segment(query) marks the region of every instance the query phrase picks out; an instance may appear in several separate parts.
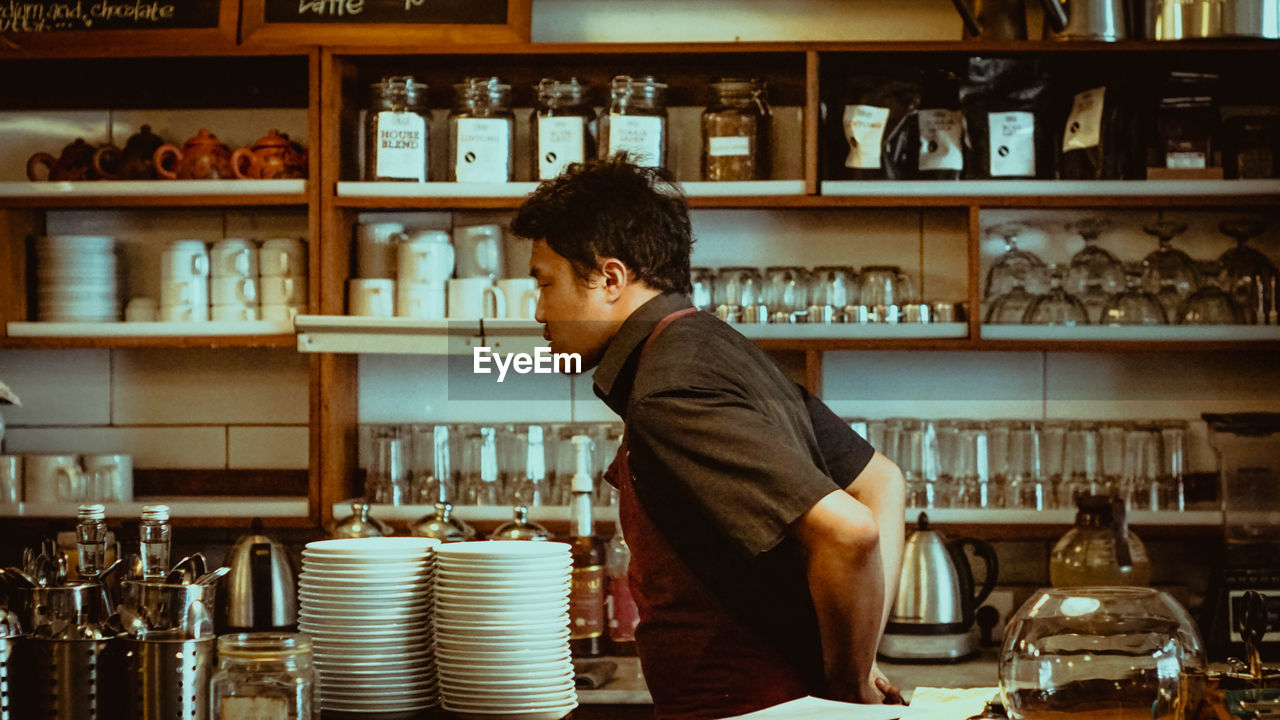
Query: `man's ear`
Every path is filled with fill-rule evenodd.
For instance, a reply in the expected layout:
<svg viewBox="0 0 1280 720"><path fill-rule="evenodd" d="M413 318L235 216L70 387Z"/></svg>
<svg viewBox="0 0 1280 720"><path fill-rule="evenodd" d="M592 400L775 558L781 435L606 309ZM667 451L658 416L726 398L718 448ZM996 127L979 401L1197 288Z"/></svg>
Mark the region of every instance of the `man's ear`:
<svg viewBox="0 0 1280 720"><path fill-rule="evenodd" d="M628 267L620 260L616 258L605 258L600 262L599 270L601 277L601 287L605 291L607 300L611 302L619 298L627 287L631 280L631 273Z"/></svg>

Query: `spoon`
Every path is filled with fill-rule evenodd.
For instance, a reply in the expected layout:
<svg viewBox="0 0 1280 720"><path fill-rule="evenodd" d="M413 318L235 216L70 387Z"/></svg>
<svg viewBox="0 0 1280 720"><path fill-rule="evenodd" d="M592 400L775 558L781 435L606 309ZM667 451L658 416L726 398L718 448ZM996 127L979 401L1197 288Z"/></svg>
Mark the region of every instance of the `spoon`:
<svg viewBox="0 0 1280 720"><path fill-rule="evenodd" d="M230 572L230 567L223 566L210 571L198 577L195 582L196 585L213 585Z"/></svg>
<svg viewBox="0 0 1280 720"><path fill-rule="evenodd" d="M125 632L132 637L139 639L145 639L147 632L147 627L141 616L131 607L123 604L117 606L118 617Z"/></svg>

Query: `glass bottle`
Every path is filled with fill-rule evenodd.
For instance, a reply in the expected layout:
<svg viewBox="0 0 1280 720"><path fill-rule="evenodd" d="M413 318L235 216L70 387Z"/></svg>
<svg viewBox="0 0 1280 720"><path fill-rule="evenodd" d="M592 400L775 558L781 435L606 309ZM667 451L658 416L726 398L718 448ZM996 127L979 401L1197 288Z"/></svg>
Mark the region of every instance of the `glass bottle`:
<svg viewBox="0 0 1280 720"><path fill-rule="evenodd" d="M608 111L601 116L599 123L599 157L609 158L620 152L626 152L630 163L643 167L665 167L668 141L668 120L665 102L665 92L668 86L651 76L632 78L628 76L616 76L611 82L611 98Z"/></svg>
<svg viewBox="0 0 1280 720"><path fill-rule="evenodd" d="M362 179L368 181L407 181L426 182L428 173L430 141L430 123L426 101L428 86L409 76L388 76L370 86L369 105L364 114L363 172Z"/></svg>
<svg viewBox="0 0 1280 720"><path fill-rule="evenodd" d="M107 527L105 520L105 506L101 504L79 505L77 519L77 547L78 553L77 572L82 581L97 577L106 568L106 549Z"/></svg>
<svg viewBox="0 0 1280 720"><path fill-rule="evenodd" d="M502 83L498 77L468 78L462 83L454 85L455 105L449 117L449 146L448 181L453 182L503 183L511 181L513 172L514 116L509 106L511 85Z"/></svg>
<svg viewBox="0 0 1280 720"><path fill-rule="evenodd" d="M304 635L293 633L240 633L220 636L217 643L218 669L210 682L211 716L223 720L234 718L268 718L284 720L316 720L321 716L316 673L313 666L311 640Z"/></svg>
<svg viewBox="0 0 1280 720"><path fill-rule="evenodd" d="M1076 498L1078 510L1074 527L1061 538L1050 553L1050 579L1053 587L1112 586L1148 586L1150 581L1150 563L1144 546L1137 536L1128 530L1124 502L1114 496L1082 495Z"/></svg>
<svg viewBox="0 0 1280 720"><path fill-rule="evenodd" d="M606 606L611 653L617 655L632 655L636 654L635 643L635 631L639 621L639 613L631 592L628 574L631 552L624 536L621 524L617 524L614 533L607 546L606 572L608 579Z"/></svg>
<svg viewBox="0 0 1280 720"><path fill-rule="evenodd" d="M168 505L148 505L143 507L141 515L140 534L142 573L143 579L164 579L169 572L170 562L171 529L169 524L170 510Z"/></svg>
<svg viewBox="0 0 1280 720"><path fill-rule="evenodd" d="M586 100L586 87L575 78L565 81L544 78L536 87L537 103L531 121L530 143L532 150L532 167L536 180L546 180L559 176L571 163L580 163L595 156L595 141L591 132L596 115Z"/></svg>
<svg viewBox="0 0 1280 720"><path fill-rule="evenodd" d="M769 177L771 110L767 102L765 82L754 79L724 79L710 84L707 106L701 117L702 144L701 163L703 181L740 181L763 180Z"/></svg>
<svg viewBox="0 0 1280 720"><path fill-rule="evenodd" d="M570 597L570 650L575 657L591 657L603 654L606 628L605 601L605 545L595 534L592 518L593 466L593 443L588 435L575 435L572 439L575 457L575 471L570 481L572 497L570 508L570 532L568 540L572 547L572 571Z"/></svg>

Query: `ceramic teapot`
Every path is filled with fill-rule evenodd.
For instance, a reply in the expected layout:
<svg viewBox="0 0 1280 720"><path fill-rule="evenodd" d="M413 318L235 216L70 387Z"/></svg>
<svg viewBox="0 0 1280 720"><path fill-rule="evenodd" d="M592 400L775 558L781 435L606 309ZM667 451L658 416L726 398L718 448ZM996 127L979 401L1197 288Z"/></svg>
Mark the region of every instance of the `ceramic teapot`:
<svg viewBox="0 0 1280 720"><path fill-rule="evenodd" d="M197 135L187 140L181 149L171 144L165 144L156 149L153 158L157 173L164 179L233 179L234 175L231 166L231 151L206 129L201 128Z"/></svg>
<svg viewBox="0 0 1280 720"><path fill-rule="evenodd" d="M66 146L57 158L48 153L40 152L30 156L26 166L27 177L32 181L78 181L99 179L93 164L95 147L78 137L74 142ZM42 178L38 176L38 169L42 166L46 167L46 176Z"/></svg>
<svg viewBox="0 0 1280 720"><path fill-rule="evenodd" d="M126 143L123 151L113 145L108 145L98 148L94 153L92 159L93 169L103 178L114 180L126 179L133 180L144 180L156 178L154 157L156 150L164 144L163 139L152 133L149 125L143 125L138 132L131 136Z"/></svg>
<svg viewBox="0 0 1280 720"><path fill-rule="evenodd" d="M305 178L307 174L307 157L304 149L273 128L267 135L257 140L251 148L240 148L232 153L231 164L233 172L238 179L282 179Z"/></svg>

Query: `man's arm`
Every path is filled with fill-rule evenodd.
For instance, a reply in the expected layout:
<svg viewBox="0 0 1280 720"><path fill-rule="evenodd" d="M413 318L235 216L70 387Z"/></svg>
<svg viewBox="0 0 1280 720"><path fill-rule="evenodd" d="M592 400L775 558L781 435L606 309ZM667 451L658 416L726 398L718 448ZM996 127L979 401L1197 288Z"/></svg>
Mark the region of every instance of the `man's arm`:
<svg viewBox="0 0 1280 720"><path fill-rule="evenodd" d="M885 598L878 636L882 633L891 610L899 581L904 546L905 524L905 481L899 468L885 456L877 452L859 475L846 487L846 491L855 499L868 508L879 531L879 542L884 578Z"/></svg>

